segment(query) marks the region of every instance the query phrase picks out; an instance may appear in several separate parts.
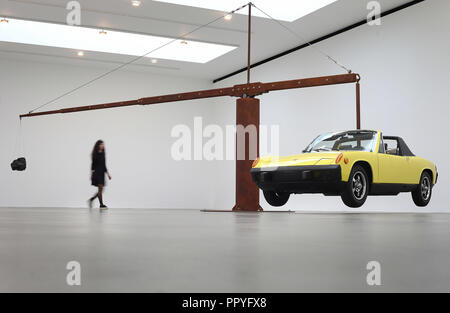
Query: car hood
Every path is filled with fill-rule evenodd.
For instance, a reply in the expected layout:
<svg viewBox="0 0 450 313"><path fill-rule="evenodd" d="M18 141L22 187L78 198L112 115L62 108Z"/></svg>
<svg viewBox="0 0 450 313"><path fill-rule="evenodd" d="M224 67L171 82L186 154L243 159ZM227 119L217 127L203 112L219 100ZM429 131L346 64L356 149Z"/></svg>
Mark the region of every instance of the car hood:
<svg viewBox="0 0 450 313"><path fill-rule="evenodd" d="M266 157L262 157L256 166L257 167L271 167L294 166L300 166L323 165L328 165L335 164L336 160L340 153L341 152L326 152L322 153L307 153L282 157L272 157L274 156Z"/></svg>

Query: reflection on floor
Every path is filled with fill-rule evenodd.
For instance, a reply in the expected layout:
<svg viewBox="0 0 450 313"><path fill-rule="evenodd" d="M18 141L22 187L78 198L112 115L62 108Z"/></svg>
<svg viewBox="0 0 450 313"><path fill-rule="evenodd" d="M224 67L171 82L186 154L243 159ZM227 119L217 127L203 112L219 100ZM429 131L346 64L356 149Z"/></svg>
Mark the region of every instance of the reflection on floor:
<svg viewBox="0 0 450 313"><path fill-rule="evenodd" d="M74 209L0 208L0 291L32 291L93 292L97 291L188 292L291 292L314 291L450 291L450 214L353 214L237 213L204 213L194 210L110 210L102 214L98 210ZM81 287L69 287L66 283L66 266L69 261L78 261L81 265ZM374 260L381 264L382 287L368 287L366 264Z"/></svg>

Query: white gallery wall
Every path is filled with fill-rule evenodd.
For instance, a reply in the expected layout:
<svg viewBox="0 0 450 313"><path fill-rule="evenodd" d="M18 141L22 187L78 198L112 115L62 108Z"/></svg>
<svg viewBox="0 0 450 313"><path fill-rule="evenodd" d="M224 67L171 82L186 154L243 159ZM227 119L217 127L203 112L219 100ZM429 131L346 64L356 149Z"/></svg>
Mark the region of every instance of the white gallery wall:
<svg viewBox="0 0 450 313"><path fill-rule="evenodd" d="M106 203L112 207L135 208L178 208L231 209L234 204L234 161L173 161L170 152L174 140L171 136L171 128L178 124L193 125L194 116L202 116L204 124L234 125L235 121L235 99L227 98L172 103L147 107L135 107L26 119L22 124L24 151L15 151L18 115L105 71L82 63L77 67L0 54L0 206L63 207L84 207L89 196L95 192L89 182L90 150L97 139L106 140L107 160L113 179L109 184L105 195ZM450 10L450 2L443 0L430 0L384 18L381 26L363 26L320 43L317 48L330 54L362 76L362 123L364 128L383 130L385 134L402 136L414 152L437 163L440 175L431 204L426 210L433 211L449 210L450 195L446 187L450 182L450 166L445 158L449 151L447 135L450 131L447 78L450 68L448 35L450 24L447 15ZM355 93L353 84L300 90L277 92L261 96L261 124L280 127L280 155L299 153L318 133L355 128ZM204 80L122 70L52 105L47 109L133 99L154 95L227 86L245 82L245 75L240 75L217 84ZM265 82L344 73L313 48L307 48L256 68L252 71L252 80ZM338 198L329 198L318 195L293 196L284 210L348 210ZM408 193L395 198L369 198L365 209L372 211L418 211ZM11 172L9 162L23 154L28 158L29 168L23 173ZM292 36L275 24L273 36ZM273 209L262 199L264 209Z"/></svg>
<svg viewBox="0 0 450 313"><path fill-rule="evenodd" d="M24 113L64 92L105 72L105 68L94 68L32 62L1 57L0 66L2 74L0 80L0 165L0 206L65 207L86 207L86 201L96 190L90 186L90 153L96 140L103 139L106 144L108 165L113 179L106 188L105 202L113 207L140 208L195 208L212 206L214 191L210 182L214 176L208 163L194 162L179 163L171 158L170 149L173 142L170 131L175 124L193 124L192 116L203 116L205 121L214 122L215 113L205 100L164 104L160 106L123 108L75 114L57 115L22 120L23 151L14 152L16 131L19 124L18 114ZM186 78L180 78L128 71L122 71L113 74L44 109L68 107L134 99L155 95L208 88L211 82ZM12 158L25 155L30 165L25 172L12 172L9 166Z"/></svg>
<svg viewBox="0 0 450 313"><path fill-rule="evenodd" d="M415 154L430 159L437 164L440 176L431 203L425 210L416 208L409 194L403 194L398 197L370 197L363 209L370 211L450 211L450 194L447 189L450 182L450 165L448 161L450 125L450 110L448 94L448 77L450 69L450 21L448 17L450 2L443 0L429 0L382 19L381 26L363 26L327 40L312 48L304 49L256 68L252 72L252 81L266 82L345 73L316 50L328 52L354 71L361 74L362 128L380 130L386 134L402 136ZM280 154L285 155L298 153L321 133L355 128L355 85L342 85L308 89L276 92L261 96L261 123L265 125L280 125ZM301 195L293 197L283 209L298 210L349 210L338 198L319 195ZM234 179L232 173L233 165L230 161L226 166L216 164L220 179L216 189L224 191L216 194L217 207L230 207L234 193L232 186ZM230 100L222 100L226 103L217 103L217 110L223 124L235 123L235 113L229 109ZM246 82L246 73L219 83L220 87ZM263 209L273 209L265 201L261 196ZM278 36L293 36L280 28ZM261 142L263 150L267 142Z"/></svg>

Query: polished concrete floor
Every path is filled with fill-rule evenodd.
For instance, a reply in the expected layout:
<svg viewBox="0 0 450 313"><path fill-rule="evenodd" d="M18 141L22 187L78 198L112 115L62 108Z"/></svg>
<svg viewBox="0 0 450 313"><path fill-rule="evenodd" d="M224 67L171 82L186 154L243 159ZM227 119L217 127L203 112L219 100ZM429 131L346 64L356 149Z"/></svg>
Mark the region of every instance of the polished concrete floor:
<svg viewBox="0 0 450 313"><path fill-rule="evenodd" d="M98 210L76 209L2 208L0 212L0 292L7 292L257 292L297 292L324 291L339 292L422 291L431 292L450 291L450 214L307 214L285 213L204 213L194 210L111 210L102 214ZM66 283L66 265L70 260L81 263L81 286L69 287ZM366 281L366 264L374 260L381 264L381 286L369 287Z"/></svg>

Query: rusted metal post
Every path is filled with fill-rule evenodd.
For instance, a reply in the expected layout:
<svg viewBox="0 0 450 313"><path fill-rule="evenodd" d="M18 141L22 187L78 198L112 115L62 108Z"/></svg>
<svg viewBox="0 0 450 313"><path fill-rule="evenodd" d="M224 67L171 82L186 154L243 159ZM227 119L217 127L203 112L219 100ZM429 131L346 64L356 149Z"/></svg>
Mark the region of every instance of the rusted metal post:
<svg viewBox="0 0 450 313"><path fill-rule="evenodd" d="M250 81L251 61L251 27L252 9L252 4L251 1L248 5L249 9L248 24L248 56L247 75L247 82L249 85Z"/></svg>
<svg viewBox="0 0 450 313"><path fill-rule="evenodd" d="M232 211L262 211L260 205L259 196L260 194L259 189L252 180L250 173L253 161L251 154L252 148L252 143L256 145L256 152L259 157L259 138L260 116L260 100L256 98L239 98L236 102L236 125L245 129L255 127L256 129L257 138L251 138L250 133L247 139L245 132L244 134L237 132L236 139L236 203ZM241 146L239 143L239 139L245 140L245 144ZM238 151L244 147L245 151ZM245 156L242 160L239 156ZM239 138L239 136L243 136L243 138Z"/></svg>
<svg viewBox="0 0 450 313"><path fill-rule="evenodd" d="M356 83L356 119L357 129L360 130L361 128L361 115L360 93L360 86L359 79Z"/></svg>

